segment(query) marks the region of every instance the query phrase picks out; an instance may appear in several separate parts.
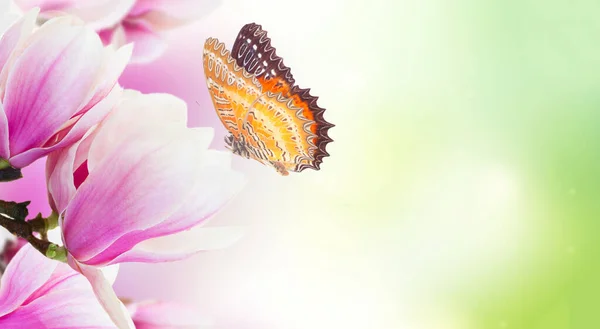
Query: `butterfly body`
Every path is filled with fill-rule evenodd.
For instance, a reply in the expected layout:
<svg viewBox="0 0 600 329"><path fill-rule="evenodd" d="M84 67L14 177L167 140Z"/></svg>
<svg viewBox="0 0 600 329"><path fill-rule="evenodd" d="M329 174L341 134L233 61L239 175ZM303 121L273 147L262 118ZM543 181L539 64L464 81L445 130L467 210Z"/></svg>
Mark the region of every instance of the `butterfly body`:
<svg viewBox="0 0 600 329"><path fill-rule="evenodd" d="M289 171L299 172L307 168L318 170L323 157L328 156L324 146L331 141L326 132L334 126L323 119L324 110L316 105L316 97L311 96L308 89L302 89L296 86L289 68L285 67L281 58L275 54L275 50L270 44L270 40L260 26L252 23L242 27L231 52L218 39L210 38L206 41L203 54L204 69L208 88L218 116L230 135L225 138L226 145L235 154L256 160L275 169L282 175L288 175Z"/></svg>

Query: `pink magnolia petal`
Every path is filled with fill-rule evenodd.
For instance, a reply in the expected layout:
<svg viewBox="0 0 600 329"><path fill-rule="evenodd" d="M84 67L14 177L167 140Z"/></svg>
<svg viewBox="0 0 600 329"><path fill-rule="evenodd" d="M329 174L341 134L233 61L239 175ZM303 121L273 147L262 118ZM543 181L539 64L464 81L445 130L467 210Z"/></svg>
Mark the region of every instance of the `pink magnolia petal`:
<svg viewBox="0 0 600 329"><path fill-rule="evenodd" d="M89 95L83 103L84 105L78 112L78 114L86 112L89 109L94 106L111 92L117 84L119 78L129 61L133 50L133 45L126 45L119 48L116 52L110 47L106 47L104 50L105 54L104 57L103 68L99 73L95 83L95 87L91 91Z"/></svg>
<svg viewBox="0 0 600 329"><path fill-rule="evenodd" d="M95 136L95 126L86 133L82 139L68 148L56 150L47 157L46 168L46 181L48 193L48 199L52 210L59 214L62 214L81 182L75 180L75 178L83 180L87 177L79 177L82 172L77 170L86 160L91 143Z"/></svg>
<svg viewBox="0 0 600 329"><path fill-rule="evenodd" d="M15 0L15 2L20 8L25 10L36 7L40 7L45 17L54 17L61 13L63 15L68 14L76 16L85 21L88 26L96 30L111 27L118 23L124 19L135 3L135 0Z"/></svg>
<svg viewBox="0 0 600 329"><path fill-rule="evenodd" d="M6 115L2 103L0 103L0 158L5 159L10 159L10 154L8 134L8 123Z"/></svg>
<svg viewBox="0 0 600 329"><path fill-rule="evenodd" d="M73 5L76 0L13 0L16 5L20 8L26 10L36 7L40 7L42 11L54 10L59 10L66 7Z"/></svg>
<svg viewBox="0 0 600 329"><path fill-rule="evenodd" d="M73 180L73 175L74 169L73 164L79 143L75 143L72 147L57 150L47 158L46 166L48 195L49 194L50 207L59 214L62 214L69 202L75 194L76 190Z"/></svg>
<svg viewBox="0 0 600 329"><path fill-rule="evenodd" d="M11 164L17 167L24 167L43 156L55 150L69 145L83 137L86 132L100 121L105 118L114 107L118 101L121 91L120 87L116 87L111 93L104 98L98 103L84 114L76 122L70 129L66 135L61 138L57 143L48 145L47 147L32 148L18 155L12 157Z"/></svg>
<svg viewBox="0 0 600 329"><path fill-rule="evenodd" d="M106 312L119 329L135 329L135 326L126 308L118 298L112 288L111 284L104 276L101 270L95 267L89 266L79 263L75 259L70 259L70 264L86 277L91 284L94 292L98 300Z"/></svg>
<svg viewBox="0 0 600 329"><path fill-rule="evenodd" d="M136 17L152 12L159 13L164 17L181 20L188 21L192 19L197 19L212 12L215 9L221 4L221 0L205 0L201 1L195 0L181 0L177 1L167 0L138 0L129 15Z"/></svg>
<svg viewBox="0 0 600 329"><path fill-rule="evenodd" d="M151 239L144 241L135 246L132 250L125 252L113 260L111 264L127 262L134 262L155 263L175 261L185 259L198 253L208 251L224 249L229 247L238 242L244 235L244 229L240 227L195 227L195 228L170 235Z"/></svg>
<svg viewBox="0 0 600 329"><path fill-rule="evenodd" d="M50 35L29 46L17 60L9 73L3 103L9 124L11 155L16 155L28 149L44 144L78 108L93 83L95 76L101 62L102 48L98 37L90 31L80 28L65 26L60 26L65 28L58 34ZM39 56L42 52L46 56Z"/></svg>
<svg viewBox="0 0 600 329"><path fill-rule="evenodd" d="M0 40L0 71L1 71L10 57L10 56L13 51L22 40L30 35L35 25L35 20L39 10L33 9L28 12L17 22L12 25L2 36Z"/></svg>
<svg viewBox="0 0 600 329"><path fill-rule="evenodd" d="M53 292L54 289L60 290L70 286L74 289L80 290L81 286L74 283L72 279L77 276L84 281L83 289L89 288L89 283L78 273L65 264L59 263L61 264L56 265L55 270L45 283L31 295L28 298L22 305L26 305ZM44 262L49 263L56 262L48 259Z"/></svg>
<svg viewBox="0 0 600 329"><path fill-rule="evenodd" d="M244 179L242 175L229 169L231 153L209 150L204 153L202 162L197 163L198 168L194 174L187 177L188 180L194 180L194 188L181 205L173 214L153 227L140 231L131 230L118 239L108 248L103 252L88 260L87 264L102 264L110 261L142 241L153 238L172 234L187 230L201 223L211 217L235 196L241 189L244 183ZM135 257L141 257L140 252L136 250ZM193 248L185 253L194 253ZM171 258L171 254L164 257Z"/></svg>
<svg viewBox="0 0 600 329"><path fill-rule="evenodd" d="M96 168L96 164L101 161L107 155L119 149L123 145L135 139L139 139L148 134L149 131L161 131L173 126L177 129L181 129L187 123L187 112L186 103L182 100L169 94L149 94L141 96L140 92L133 90L125 90L117 109L111 113L109 117L103 121L88 155L88 167L91 172ZM213 137L213 131L208 129L203 131L205 139L196 146L200 149L207 148ZM143 121L139 118L143 116Z"/></svg>
<svg viewBox="0 0 600 329"><path fill-rule="evenodd" d="M64 290L54 292L50 295L41 297L30 304L21 307L4 317L0 318L0 327L8 329L34 328L39 329L69 329L73 328L88 329L116 329L116 327L95 299L90 300L90 295L75 295L72 286L63 287ZM88 286L87 294L92 292L89 288L89 283L85 282ZM96 302L92 305L91 301Z"/></svg>
<svg viewBox="0 0 600 329"><path fill-rule="evenodd" d="M126 44L127 42L125 31L122 25L123 24L119 24L114 27L107 29L105 29L98 32L102 40L105 45L111 45L115 47L120 47Z"/></svg>
<svg viewBox="0 0 600 329"><path fill-rule="evenodd" d="M122 24L124 30L127 43L133 43L134 47L131 62L140 64L143 63L147 63L155 60L163 54L167 47L167 43L144 22L140 20L134 21L124 21Z"/></svg>
<svg viewBox="0 0 600 329"><path fill-rule="evenodd" d="M179 328L195 328L214 325L212 322L200 315L198 311L186 305L178 304L179 303L151 301L152 302L137 303L130 306L129 309L132 310L132 316L137 329L161 329L170 328L174 329Z"/></svg>
<svg viewBox="0 0 600 329"><path fill-rule="evenodd" d="M20 250L8 265L0 281L0 316L3 316L13 311L25 301L50 278L59 262L51 262L28 244Z"/></svg>
<svg viewBox="0 0 600 329"><path fill-rule="evenodd" d="M56 35L56 33L61 33L66 27L74 25L81 25L82 23L75 18L70 16L66 16L50 20L39 27L27 38L21 40L15 47L0 73L0 99L4 99L4 97L8 75L12 70L12 68L19 57L26 51L28 47L39 42L44 39L49 35ZM35 11L33 8L31 11Z"/></svg>
<svg viewBox="0 0 600 329"><path fill-rule="evenodd" d="M87 279L65 264L50 260L44 257L28 245L16 254L14 261L20 260L21 264L31 264L31 266L18 268L18 280L15 284L28 285L28 280L37 275L44 283L31 294L22 294L27 299L20 303L18 308L13 309L10 313L0 316L0 328L36 328L55 329L78 328L115 328L113 322L99 304ZM6 286L10 288L15 287L14 281ZM32 287L38 286L35 283ZM5 297L0 295L0 299Z"/></svg>
<svg viewBox="0 0 600 329"><path fill-rule="evenodd" d="M161 136L160 132L150 131L134 143L124 143L120 149L106 155L102 162L90 174L80 187L67 208L64 219L63 228L66 246L73 256L81 262L84 262L107 248L116 240L128 232L147 229L162 221L178 208L193 187L194 181L190 179L201 160L201 152L194 152L194 140L167 136Z"/></svg>
<svg viewBox="0 0 600 329"><path fill-rule="evenodd" d="M124 19L137 0L87 0L83 1L79 1L73 6L65 10L70 14L77 16L87 23L85 24L97 31L99 30L111 27L117 24Z"/></svg>

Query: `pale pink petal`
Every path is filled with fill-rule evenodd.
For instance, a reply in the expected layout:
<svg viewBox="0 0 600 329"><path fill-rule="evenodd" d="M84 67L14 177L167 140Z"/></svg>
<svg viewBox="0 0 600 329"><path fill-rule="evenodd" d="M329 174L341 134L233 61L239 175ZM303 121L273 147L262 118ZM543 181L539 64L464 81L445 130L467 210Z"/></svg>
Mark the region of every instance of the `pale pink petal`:
<svg viewBox="0 0 600 329"><path fill-rule="evenodd" d="M0 281L0 316L3 316L13 311L31 296L38 288L42 287L51 276L59 262L50 261L29 245L27 245L20 249L20 250L8 265Z"/></svg>
<svg viewBox="0 0 600 329"><path fill-rule="evenodd" d="M23 39L30 35L35 23L35 18L37 14L37 10L34 9L28 12L25 16L15 23L6 31L5 31L0 40L0 76L2 76L2 71L10 56L17 45ZM5 159L10 159L10 152L8 144L8 122L1 101L0 104L0 158Z"/></svg>
<svg viewBox="0 0 600 329"><path fill-rule="evenodd" d="M88 167L91 172L96 168L96 164L109 154L120 148L123 143L128 143L135 139L139 139L150 131L159 131L183 128L187 121L187 112L186 103L182 100L169 94L150 94L141 96L140 92L133 90L125 90L118 106L101 124L88 155ZM212 129L206 128L203 132L203 140L198 142L197 149L207 149L214 135Z"/></svg>
<svg viewBox="0 0 600 329"><path fill-rule="evenodd" d="M13 0L16 5L23 10L27 10L36 7L42 8L40 9L44 11L53 10L59 10L66 7L73 5L77 0Z"/></svg>
<svg viewBox="0 0 600 329"><path fill-rule="evenodd" d="M135 246L132 250L125 252L114 259L111 263L134 262L154 263L175 261L185 259L200 252L216 250L228 248L238 242L244 235L244 229L240 227L235 227L197 227L171 235L150 239L142 242Z"/></svg>
<svg viewBox="0 0 600 329"><path fill-rule="evenodd" d="M83 103L78 113L84 113L90 108L94 106L111 92L117 84L118 80L129 61L133 50L133 45L126 45L114 51L112 47L106 47L104 50L105 54L104 56L103 67L100 71L97 77L94 88L90 90L89 95Z"/></svg>
<svg viewBox="0 0 600 329"><path fill-rule="evenodd" d="M39 158L55 150L69 145L82 138L87 131L107 116L117 103L122 90L118 85L109 94L93 107L80 117L70 129L66 135L62 136L57 143L46 145L44 147L32 148L18 155L12 157L11 162L15 167L24 167Z"/></svg>
<svg viewBox="0 0 600 329"><path fill-rule="evenodd" d="M75 18L70 16L66 16L47 21L46 23L39 27L27 38L22 39L15 47L0 73L0 99L4 99L4 96L8 75L12 70L12 68L19 57L32 45L38 43L42 40L47 38L48 35L53 35L56 37L56 33L62 33L66 27L77 25L82 25L82 23ZM31 12L36 12L36 10L32 8Z"/></svg>
<svg viewBox="0 0 600 329"><path fill-rule="evenodd" d="M47 186L50 205L53 210L59 214L62 214L69 202L75 194L76 190L73 180L73 173L75 168L73 166L77 149L80 143L79 142L68 148L60 149L54 152L47 158L46 167Z"/></svg>
<svg viewBox="0 0 600 329"><path fill-rule="evenodd" d="M113 242L111 246L101 253L87 261L88 264L103 264L129 250L138 243L148 239L175 233L189 229L201 223L211 217L236 195L241 189L245 181L241 174L230 169L231 153L209 150L203 154L202 161L196 163L197 169L193 175L188 175L187 179L194 182L194 187L190 194L182 201L181 207L154 227L139 231L131 230ZM177 250L174 255L168 249L162 252L167 253L166 257L180 257ZM194 253L193 249L184 250L185 254ZM141 257L139 251L135 251L135 257ZM195 130L194 133L202 134L201 130Z"/></svg>
<svg viewBox="0 0 600 329"><path fill-rule="evenodd" d="M108 29L104 29L98 32L101 38L102 42L106 45L111 45L115 47L120 47L126 44L127 42L124 29L122 25L123 24L119 24L114 27Z"/></svg>
<svg viewBox="0 0 600 329"><path fill-rule="evenodd" d="M82 1L80 0L73 6L65 10L68 13L77 16L87 23L85 24L97 31L99 30L111 27L117 24L124 19L135 3L135 0L88 0Z"/></svg>
<svg viewBox="0 0 600 329"><path fill-rule="evenodd" d="M4 107L0 101L0 158L5 159L10 159L10 154L8 134L8 123L6 115L4 111Z"/></svg>
<svg viewBox="0 0 600 329"><path fill-rule="evenodd" d="M169 328L173 329L180 328L195 328L213 325L213 322L206 319L196 310L186 305L176 303L152 301L153 302L136 303L129 307L132 311L132 316L137 329L164 329Z"/></svg>
<svg viewBox="0 0 600 329"><path fill-rule="evenodd" d="M74 290L72 286L65 286L60 290L54 291L49 295L44 296L27 305L21 307L4 317L0 318L0 327L4 329L21 329L25 328L46 329L116 329L116 327L97 301L94 296L90 296L92 292L88 282L84 282L89 286L85 295L80 295L74 294L78 290Z"/></svg>
<svg viewBox="0 0 600 329"><path fill-rule="evenodd" d="M11 155L14 156L28 149L44 144L77 110L91 87L100 64L103 49L97 36L90 31L80 28L61 25L64 29L55 35L50 35L29 46L17 60L9 73L3 102L9 125L9 135ZM42 52L46 56L39 56Z"/></svg>
<svg viewBox="0 0 600 329"><path fill-rule="evenodd" d="M166 42L155 32L151 28L147 23L142 20L130 21L129 20L122 23L124 30L127 43L133 43L134 47L131 62L134 63L147 63L155 60L163 54L167 47Z"/></svg>
<svg viewBox="0 0 600 329"><path fill-rule="evenodd" d="M35 21L38 11L36 8L28 12L17 22L12 25L2 36L0 40L0 71L1 71L13 51L22 40L31 34L35 25Z"/></svg>
<svg viewBox="0 0 600 329"><path fill-rule="evenodd" d="M176 1L170 0L138 0L129 15L135 17L154 12L160 13L163 15L172 19L186 20L197 19L210 13L220 5L222 1L218 0L180 0Z"/></svg>
<svg viewBox="0 0 600 329"><path fill-rule="evenodd" d="M96 30L111 27L118 23L124 18L134 5L135 0L15 0L15 3L22 9L29 9L35 7L40 7L44 16L48 16L52 17L61 14L68 14L76 16L85 21L87 25Z"/></svg>
<svg viewBox="0 0 600 329"><path fill-rule="evenodd" d="M0 328L34 328L55 329L78 328L94 329L98 328L116 328L112 321L100 305L92 290L88 280L65 264L44 258L39 252L33 250L33 254L27 255L24 261L36 264L37 268L22 268L31 272L19 272L19 279L26 283L29 276L34 275L38 272L45 273L47 269L54 269L51 275L47 277L43 285L36 290L14 310L8 314L0 317ZM32 248L25 245L24 252ZM37 257L39 261L32 260L33 255ZM17 255L21 256L22 250Z"/></svg>
<svg viewBox="0 0 600 329"><path fill-rule="evenodd" d="M63 225L65 244L72 255L81 262L86 261L107 248L116 240L128 232L147 229L161 222L177 209L194 186L194 180L188 179L193 176L197 166L201 161L202 152L193 152L195 140L178 136L164 136L160 132L149 131L134 142L124 143L119 149L107 154L81 185L67 208Z"/></svg>
<svg viewBox="0 0 600 329"><path fill-rule="evenodd" d="M120 265L118 264L113 264L115 265L105 266L101 268L100 268L105 278L109 283L112 286L115 282L118 276Z"/></svg>
<svg viewBox="0 0 600 329"><path fill-rule="evenodd" d="M71 285L73 289L81 290L81 285L75 284L78 282L84 282L83 288L91 291L89 284L86 279L67 265L62 263L58 263L53 273L44 284L43 286L38 289L23 302L23 305L27 305L37 299L47 295L56 289L62 289ZM49 264L53 262L56 263L58 262L48 259L45 262ZM76 277L77 277L83 281L72 280ZM25 242L24 246L28 244Z"/></svg>
<svg viewBox="0 0 600 329"><path fill-rule="evenodd" d="M118 298L115 293L110 282L105 277L101 270L95 267L85 265L77 262L76 260L70 259L70 264L87 278L91 284L94 292L99 302L119 329L135 329L135 326L127 310L123 304Z"/></svg>

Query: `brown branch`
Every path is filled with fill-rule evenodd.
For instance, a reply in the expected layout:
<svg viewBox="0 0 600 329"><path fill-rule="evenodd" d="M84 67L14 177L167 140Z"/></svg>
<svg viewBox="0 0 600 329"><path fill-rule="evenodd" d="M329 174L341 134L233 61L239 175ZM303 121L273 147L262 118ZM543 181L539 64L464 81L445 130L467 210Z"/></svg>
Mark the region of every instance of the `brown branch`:
<svg viewBox="0 0 600 329"><path fill-rule="evenodd" d="M13 234L26 240L35 248L47 257L63 261L66 261L66 250L62 247L50 242L38 238L33 234L36 230L33 228L40 228L40 223L34 225L24 220L28 213L27 207L29 202L18 203L14 202L0 201L0 225ZM49 227L45 223L41 231L44 235ZM39 218L35 218L39 222ZM43 220L39 214L39 217Z"/></svg>
<svg viewBox="0 0 600 329"><path fill-rule="evenodd" d="M20 169L12 167L7 160L1 159L0 160L0 182L8 182L16 180L22 178L22 174Z"/></svg>

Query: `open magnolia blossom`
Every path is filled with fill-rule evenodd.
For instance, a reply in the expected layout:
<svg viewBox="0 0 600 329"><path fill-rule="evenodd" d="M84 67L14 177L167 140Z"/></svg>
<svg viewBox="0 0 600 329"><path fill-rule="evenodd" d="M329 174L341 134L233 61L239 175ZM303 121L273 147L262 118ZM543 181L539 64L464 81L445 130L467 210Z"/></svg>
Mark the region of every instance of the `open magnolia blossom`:
<svg viewBox="0 0 600 329"><path fill-rule="evenodd" d="M160 32L184 25L210 12L219 4L220 0L14 0L21 9L26 10L36 7L40 7L42 16L48 18L65 14L75 15L85 21L87 25L97 31L105 43L121 46L127 43L134 43L134 53L131 62L140 63L146 63L154 60L160 56L166 48L166 44L160 35Z"/></svg>
<svg viewBox="0 0 600 329"><path fill-rule="evenodd" d="M121 89L117 84L117 80L127 63L131 53L131 46L126 46L116 51L111 47L105 47L96 33L76 19L67 16L53 19L48 21L40 27L36 27L37 9L33 9L4 32L0 40L0 162L7 163L16 168L22 168L53 151L70 145L81 139L88 130L102 120L117 102Z"/></svg>
<svg viewBox="0 0 600 329"><path fill-rule="evenodd" d="M11 329L23 328L52 329L75 328L100 329L117 328L98 302L87 279L65 264L48 259L30 246L27 245L20 249L8 265L0 281L0 328Z"/></svg>
<svg viewBox="0 0 600 329"><path fill-rule="evenodd" d="M101 302L120 328L127 327L116 296L98 268L103 266L125 262L157 262L181 259L199 251L226 247L241 237L240 230L235 228L207 228L191 229L204 222L222 208L242 187L244 180L241 174L230 168L231 153L207 149L213 138L212 128L186 128L187 110L185 102L173 96L165 94L145 94L126 90L120 102L107 118L83 139L70 147L52 153L47 159L47 182L51 206L60 216L59 223L62 230L62 238L71 266L88 277ZM185 238L192 233L195 239Z"/></svg>
<svg viewBox="0 0 600 329"><path fill-rule="evenodd" d="M215 323L200 316L197 311L188 306L177 303L157 301L146 301L142 302L129 304L127 306L136 328L137 329L195 329L213 327Z"/></svg>

